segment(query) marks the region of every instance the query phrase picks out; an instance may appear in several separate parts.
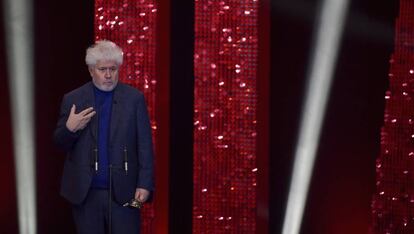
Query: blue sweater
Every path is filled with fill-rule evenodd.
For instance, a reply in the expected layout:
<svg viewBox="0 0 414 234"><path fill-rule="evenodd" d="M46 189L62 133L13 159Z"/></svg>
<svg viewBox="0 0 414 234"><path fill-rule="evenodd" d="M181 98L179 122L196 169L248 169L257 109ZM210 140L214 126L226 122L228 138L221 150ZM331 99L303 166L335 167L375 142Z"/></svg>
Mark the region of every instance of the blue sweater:
<svg viewBox="0 0 414 234"><path fill-rule="evenodd" d="M102 91L94 87L95 101L95 110L97 111L98 123L98 132L97 136L98 142L97 141L98 157L98 172L94 176L92 180L92 188L108 189L109 185L109 158L108 151L109 139L110 123L112 104L113 95L113 91L108 92Z"/></svg>

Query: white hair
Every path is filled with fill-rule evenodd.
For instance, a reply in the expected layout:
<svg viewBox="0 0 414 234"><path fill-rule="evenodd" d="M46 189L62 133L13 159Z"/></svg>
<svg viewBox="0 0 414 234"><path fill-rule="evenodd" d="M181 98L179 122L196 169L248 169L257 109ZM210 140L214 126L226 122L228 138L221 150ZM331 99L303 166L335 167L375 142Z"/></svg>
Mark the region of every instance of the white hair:
<svg viewBox="0 0 414 234"><path fill-rule="evenodd" d="M108 40L100 40L102 41L97 41L94 45L90 46L86 51L86 54L85 61L88 66L95 66L98 61L116 61L114 62L118 64L116 65L121 65L123 62L123 54L122 49L113 42Z"/></svg>

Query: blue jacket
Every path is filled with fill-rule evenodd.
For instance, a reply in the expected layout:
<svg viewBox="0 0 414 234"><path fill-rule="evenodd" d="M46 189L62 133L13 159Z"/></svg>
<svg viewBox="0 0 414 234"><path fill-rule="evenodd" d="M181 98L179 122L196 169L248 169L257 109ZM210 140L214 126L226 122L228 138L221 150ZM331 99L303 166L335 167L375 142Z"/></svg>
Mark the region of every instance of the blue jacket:
<svg viewBox="0 0 414 234"><path fill-rule="evenodd" d="M133 87L119 82L114 90L110 127L108 152L109 161L112 166L112 184L114 200L120 204L124 204L134 198L136 188L143 188L153 192L154 187L153 172L153 149L150 122L143 94ZM54 134L55 143L67 153L65 161L61 185L61 195L73 204L81 204L85 199L91 185L92 178L95 172L94 165L98 123L96 114L85 128L73 133L67 129L66 124L72 104L76 104L76 113L95 105L94 86L91 81L84 85L64 95L61 107L60 116ZM127 172L124 165L125 161L129 162Z"/></svg>

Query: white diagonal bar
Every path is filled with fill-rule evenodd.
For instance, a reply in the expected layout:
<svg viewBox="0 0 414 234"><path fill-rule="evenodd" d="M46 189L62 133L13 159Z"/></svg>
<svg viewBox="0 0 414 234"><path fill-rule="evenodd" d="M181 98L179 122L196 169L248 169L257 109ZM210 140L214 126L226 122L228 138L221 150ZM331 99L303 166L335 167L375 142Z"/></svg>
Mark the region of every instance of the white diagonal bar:
<svg viewBox="0 0 414 234"><path fill-rule="evenodd" d="M4 18L4 23L6 39L6 46L10 95L14 150L18 213L19 231L22 234L36 234L36 203L35 164L34 157L35 153L34 132L34 90L33 81L34 77L33 60L33 9L31 0L3 0Z"/></svg>
<svg viewBox="0 0 414 234"><path fill-rule="evenodd" d="M311 59L310 68L308 76L308 85L305 97L305 102L303 107L298 140L295 153L295 158L287 205L285 215L282 234L298 234L300 229L310 183L323 120L330 90L331 83L333 79L333 73L336 63L337 55L341 39L348 6L348 0L324 0L322 6L315 39L314 50Z"/></svg>

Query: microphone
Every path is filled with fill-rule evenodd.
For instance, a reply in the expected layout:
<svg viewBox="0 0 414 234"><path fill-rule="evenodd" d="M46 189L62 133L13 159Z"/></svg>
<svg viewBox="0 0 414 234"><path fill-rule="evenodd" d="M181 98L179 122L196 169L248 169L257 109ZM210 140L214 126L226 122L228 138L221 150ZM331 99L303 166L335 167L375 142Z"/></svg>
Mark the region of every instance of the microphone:
<svg viewBox="0 0 414 234"><path fill-rule="evenodd" d="M95 173L98 173L99 167L99 161L98 148L97 143L98 139L98 135L99 119L100 105L98 105L98 107L96 111L96 117L95 131L95 140L94 157L94 165Z"/></svg>
<svg viewBox="0 0 414 234"><path fill-rule="evenodd" d="M98 151L96 147L95 146L94 153L94 161L95 173L99 172L98 171Z"/></svg>
<svg viewBox="0 0 414 234"><path fill-rule="evenodd" d="M128 158L126 146L124 146L124 167L126 175L127 175L128 171Z"/></svg>

